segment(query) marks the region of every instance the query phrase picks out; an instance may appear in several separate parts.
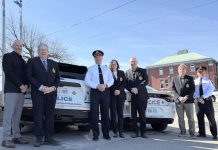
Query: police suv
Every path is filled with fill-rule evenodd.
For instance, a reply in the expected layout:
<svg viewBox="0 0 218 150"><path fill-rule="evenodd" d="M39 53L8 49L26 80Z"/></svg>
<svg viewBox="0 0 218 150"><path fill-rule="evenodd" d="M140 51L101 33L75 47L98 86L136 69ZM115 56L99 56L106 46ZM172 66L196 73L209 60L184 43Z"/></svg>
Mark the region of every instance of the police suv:
<svg viewBox="0 0 218 150"><path fill-rule="evenodd" d="M84 81L85 75L87 71L87 67L68 64L62 63L58 63L60 72L61 79L60 84L57 90L57 97L55 109L55 121L56 125L60 123L61 124L71 124L78 125L79 130L89 130L89 121L90 101L89 97L90 93L90 89L85 85ZM28 121L33 121L32 108L32 102L30 92L29 90L25 96L23 112L21 118L23 124L28 123Z"/></svg>
<svg viewBox="0 0 218 150"><path fill-rule="evenodd" d="M168 124L172 124L174 122L175 114L175 104L170 93L159 91L158 91L153 88L149 86L146 86L149 96L148 103L146 111L146 122L147 124L151 124L151 127L156 131L162 131L166 129L168 125ZM124 112L124 120L126 124L130 123L131 121L131 106L130 108L131 100L131 96L129 92L127 92L127 100L125 101Z"/></svg>

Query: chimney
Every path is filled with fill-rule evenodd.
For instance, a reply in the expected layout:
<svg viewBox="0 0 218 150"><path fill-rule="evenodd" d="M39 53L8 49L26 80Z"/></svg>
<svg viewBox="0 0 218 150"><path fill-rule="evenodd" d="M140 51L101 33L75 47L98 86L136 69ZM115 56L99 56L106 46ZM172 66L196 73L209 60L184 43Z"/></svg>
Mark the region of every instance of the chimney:
<svg viewBox="0 0 218 150"><path fill-rule="evenodd" d="M177 55L187 54L188 53L188 49L182 49L184 50L179 50L177 53Z"/></svg>

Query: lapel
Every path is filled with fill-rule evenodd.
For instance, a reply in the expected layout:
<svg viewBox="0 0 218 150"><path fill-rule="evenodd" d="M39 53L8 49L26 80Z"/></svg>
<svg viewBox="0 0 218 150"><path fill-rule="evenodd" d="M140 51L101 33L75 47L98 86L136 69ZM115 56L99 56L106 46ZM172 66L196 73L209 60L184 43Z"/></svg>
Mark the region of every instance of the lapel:
<svg viewBox="0 0 218 150"><path fill-rule="evenodd" d="M180 90L182 88L180 78L178 75L176 79L176 83L178 86Z"/></svg>
<svg viewBox="0 0 218 150"><path fill-rule="evenodd" d="M131 69L130 70L129 68L128 73L129 80L133 80L133 73Z"/></svg>
<svg viewBox="0 0 218 150"><path fill-rule="evenodd" d="M37 59L37 62L41 68L44 72L47 72L39 56Z"/></svg>
<svg viewBox="0 0 218 150"><path fill-rule="evenodd" d="M182 86L183 88L185 86L188 81L188 79L186 75L184 77L184 82Z"/></svg>

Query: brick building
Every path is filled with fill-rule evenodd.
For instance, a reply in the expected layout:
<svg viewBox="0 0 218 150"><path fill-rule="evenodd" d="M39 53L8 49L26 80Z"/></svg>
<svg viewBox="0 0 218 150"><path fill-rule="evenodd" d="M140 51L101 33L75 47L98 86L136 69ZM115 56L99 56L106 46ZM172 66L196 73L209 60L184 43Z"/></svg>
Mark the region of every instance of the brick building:
<svg viewBox="0 0 218 150"><path fill-rule="evenodd" d="M172 56L168 56L160 60L154 64L150 66L147 67L148 74L149 80L149 85L158 90L170 91L172 77L178 76L178 72L177 68L180 63L185 63L187 66L187 74L196 77L196 75L195 68L200 65L203 65L207 67L207 73L208 77L212 80L217 90L218 86L218 64L216 60L210 57L205 56L197 53L189 53L188 50L182 50L177 53L177 54Z"/></svg>

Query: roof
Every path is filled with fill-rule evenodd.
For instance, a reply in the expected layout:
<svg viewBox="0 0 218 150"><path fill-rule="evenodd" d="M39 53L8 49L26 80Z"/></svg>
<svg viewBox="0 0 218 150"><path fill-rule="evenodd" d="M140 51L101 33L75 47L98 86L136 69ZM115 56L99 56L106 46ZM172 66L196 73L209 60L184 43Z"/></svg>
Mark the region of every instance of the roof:
<svg viewBox="0 0 218 150"><path fill-rule="evenodd" d="M196 53L184 53L186 54L182 54L170 56L164 58L158 61L152 65L148 67L157 66L164 66L168 64L174 64L183 62L183 63L191 61L201 60L212 59L211 57L206 56Z"/></svg>

